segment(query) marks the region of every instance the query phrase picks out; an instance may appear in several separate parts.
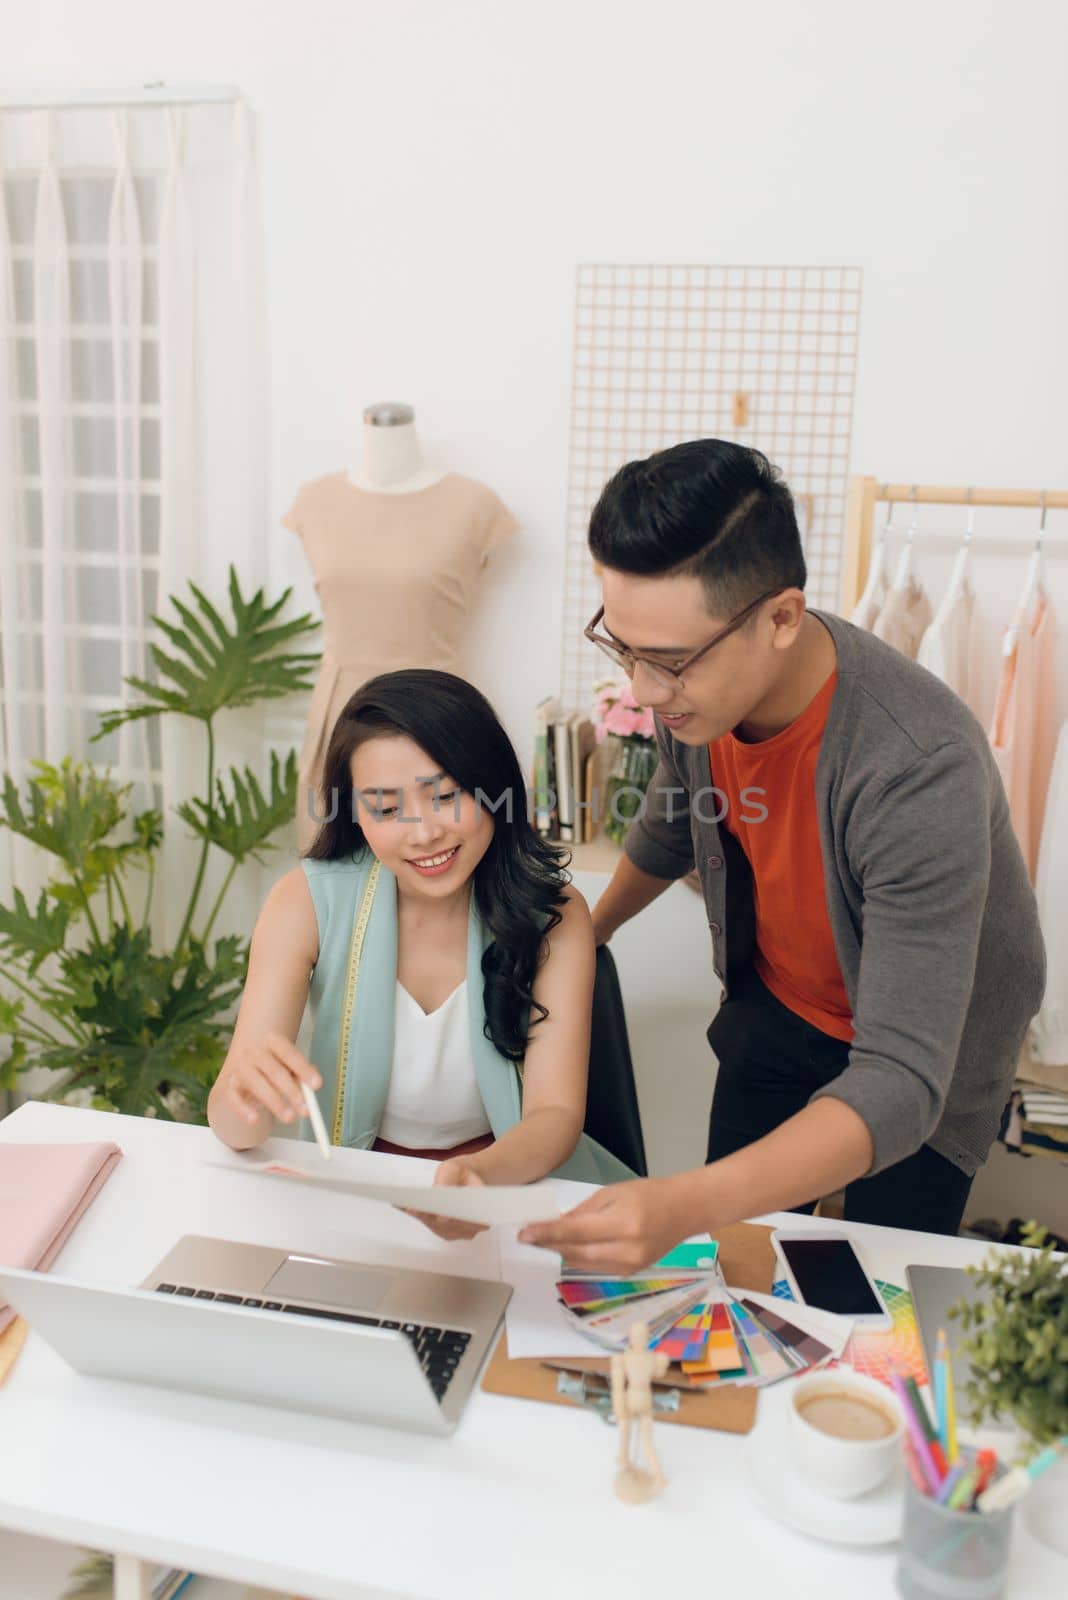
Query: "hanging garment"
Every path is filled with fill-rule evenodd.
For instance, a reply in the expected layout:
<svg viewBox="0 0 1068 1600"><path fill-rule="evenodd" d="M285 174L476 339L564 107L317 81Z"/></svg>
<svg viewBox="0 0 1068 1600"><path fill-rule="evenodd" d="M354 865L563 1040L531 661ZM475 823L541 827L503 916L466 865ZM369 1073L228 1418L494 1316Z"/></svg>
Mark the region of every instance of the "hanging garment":
<svg viewBox="0 0 1068 1600"><path fill-rule="evenodd" d="M1065 897L1068 886L1068 721L1061 728L1048 789L1037 864L1036 894L1047 957L1047 984L1042 1004L1030 1030L1027 1046L1027 1062L1020 1067L1030 1077L1033 1071L1047 1086L1068 1091L1068 904Z"/></svg>
<svg viewBox="0 0 1068 1600"><path fill-rule="evenodd" d="M923 635L916 659L964 700L968 701L970 656L975 596L970 584L966 583L947 595Z"/></svg>
<svg viewBox="0 0 1068 1600"><path fill-rule="evenodd" d="M919 582L911 574L903 586L894 586L890 591L871 630L879 638L896 648L909 658L915 661L921 640L932 619L932 610L929 599Z"/></svg>
<svg viewBox="0 0 1068 1600"><path fill-rule="evenodd" d="M868 570L864 588L849 618L852 624L870 632L884 604L889 590L889 577L887 561L887 538L889 527L889 520L876 536L871 552Z"/></svg>
<svg viewBox="0 0 1068 1600"><path fill-rule="evenodd" d="M298 840L302 851L313 841L319 826L311 812L330 814L319 804L309 808L308 795L317 796L327 742L340 712L355 690L376 674L410 666L462 672L462 643L479 576L489 552L517 529L517 523L491 488L454 472L424 489L403 495L366 491L355 487L342 471L302 486L282 524L300 537L323 609L324 648L299 761Z"/></svg>
<svg viewBox="0 0 1068 1600"><path fill-rule="evenodd" d="M880 541L872 557L873 566L864 590L849 619L855 626L871 632L886 601L889 589L885 567L884 542Z"/></svg>
<svg viewBox="0 0 1068 1600"><path fill-rule="evenodd" d="M861 597L850 616L850 622L868 632L872 630L885 604L888 590L884 580L876 585L871 595Z"/></svg>
<svg viewBox="0 0 1068 1600"><path fill-rule="evenodd" d="M1036 609L1029 623L1021 619L1017 626L1015 647L1004 659L989 738L1008 798L1012 820L1031 878L1035 881L1044 814L1056 746L1057 730L1055 695L1055 618L1048 597L1040 590Z"/></svg>

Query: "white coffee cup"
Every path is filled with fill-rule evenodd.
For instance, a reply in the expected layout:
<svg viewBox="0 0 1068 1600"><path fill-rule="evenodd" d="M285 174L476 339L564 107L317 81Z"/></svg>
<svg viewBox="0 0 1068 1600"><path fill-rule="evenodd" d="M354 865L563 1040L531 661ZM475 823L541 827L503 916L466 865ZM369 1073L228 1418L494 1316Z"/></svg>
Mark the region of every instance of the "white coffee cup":
<svg viewBox="0 0 1068 1600"><path fill-rule="evenodd" d="M886 1386L864 1376L838 1369L808 1375L792 1384L789 1409L790 1452L794 1464L808 1482L836 1499L853 1499L870 1492L888 1478L900 1456L904 1421L896 1398ZM877 1411L887 1426L878 1437L854 1437L828 1430L826 1424L836 1416L844 1422L850 1415L846 1407L853 1401L852 1421L877 1425L871 1411ZM835 1399L842 1403L834 1410L826 1403ZM821 1415L823 1426L811 1419ZM812 1405L817 1399L825 1402L823 1406Z"/></svg>

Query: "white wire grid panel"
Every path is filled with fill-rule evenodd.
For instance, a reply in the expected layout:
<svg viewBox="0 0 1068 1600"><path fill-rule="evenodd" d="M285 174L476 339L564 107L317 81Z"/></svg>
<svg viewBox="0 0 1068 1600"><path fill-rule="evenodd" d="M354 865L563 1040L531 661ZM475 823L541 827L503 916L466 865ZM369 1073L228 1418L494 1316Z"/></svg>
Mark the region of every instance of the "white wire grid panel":
<svg viewBox="0 0 1068 1600"><path fill-rule="evenodd" d="M560 695L567 707L584 708L606 664L581 633L600 601L600 586L585 545L591 511L606 481L623 463L684 440L714 436L760 448L781 468L797 500L812 604L835 608L846 511L861 296L861 269L841 266L585 265L578 267L575 308Z"/></svg>

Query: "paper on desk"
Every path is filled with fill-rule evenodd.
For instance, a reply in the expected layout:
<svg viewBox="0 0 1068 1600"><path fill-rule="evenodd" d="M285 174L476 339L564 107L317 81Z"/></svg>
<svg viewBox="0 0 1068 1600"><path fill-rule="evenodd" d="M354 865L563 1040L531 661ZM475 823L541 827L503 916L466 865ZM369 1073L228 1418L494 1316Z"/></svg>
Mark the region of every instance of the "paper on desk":
<svg viewBox="0 0 1068 1600"><path fill-rule="evenodd" d="M582 1356L607 1357L607 1352L577 1330L561 1311L556 1288L559 1269L556 1263L548 1271L541 1263L521 1262L514 1256L506 1265L502 1254L502 1276L512 1284L513 1294L506 1311L508 1354L511 1359Z"/></svg>
<svg viewBox="0 0 1068 1600"><path fill-rule="evenodd" d="M552 1181L524 1186L476 1186L464 1187L379 1183L321 1175L300 1167L273 1161L253 1164L207 1163L232 1173L238 1172L338 1193L475 1224L519 1228L527 1224L559 1219L564 1207Z"/></svg>

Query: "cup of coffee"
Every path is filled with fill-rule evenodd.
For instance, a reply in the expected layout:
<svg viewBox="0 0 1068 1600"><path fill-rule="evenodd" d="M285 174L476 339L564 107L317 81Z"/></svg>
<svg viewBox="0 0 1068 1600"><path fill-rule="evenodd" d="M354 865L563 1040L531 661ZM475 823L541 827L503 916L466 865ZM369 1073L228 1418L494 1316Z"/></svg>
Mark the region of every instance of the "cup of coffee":
<svg viewBox="0 0 1068 1600"><path fill-rule="evenodd" d="M903 1421L896 1397L884 1386L864 1376L837 1370L807 1375L793 1385L789 1407L790 1445L793 1462L811 1484L837 1499L853 1499L870 1492L887 1479L900 1457Z"/></svg>

